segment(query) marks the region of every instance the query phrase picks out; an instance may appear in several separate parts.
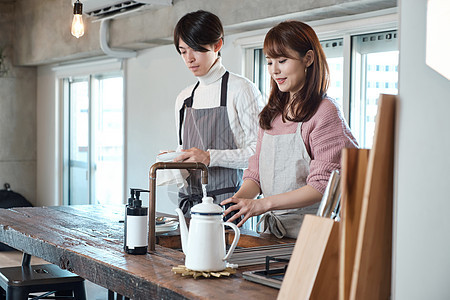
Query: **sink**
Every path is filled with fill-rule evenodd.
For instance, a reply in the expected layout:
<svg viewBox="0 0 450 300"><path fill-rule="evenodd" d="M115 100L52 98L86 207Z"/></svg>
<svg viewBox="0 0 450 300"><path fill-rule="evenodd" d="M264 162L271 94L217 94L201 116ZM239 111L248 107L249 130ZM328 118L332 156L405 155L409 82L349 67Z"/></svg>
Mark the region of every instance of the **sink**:
<svg viewBox="0 0 450 300"><path fill-rule="evenodd" d="M241 229L241 235L237 245L237 247L244 248L272 245L278 244L295 243L296 240L287 238L279 239L274 236L270 234L262 233L264 234L259 234L253 231L246 229ZM181 243L181 239L179 229L175 230L175 231L159 235L156 236L156 243L161 246L169 248L174 249L180 250L182 247ZM225 238L227 246L231 244L234 238L234 232L231 230L226 230Z"/></svg>
<svg viewBox="0 0 450 300"><path fill-rule="evenodd" d="M181 242L181 238L180 234L179 229L175 230L175 231L159 235L156 236L156 244L160 245L160 246L173 249L177 249L177 250L182 248Z"/></svg>

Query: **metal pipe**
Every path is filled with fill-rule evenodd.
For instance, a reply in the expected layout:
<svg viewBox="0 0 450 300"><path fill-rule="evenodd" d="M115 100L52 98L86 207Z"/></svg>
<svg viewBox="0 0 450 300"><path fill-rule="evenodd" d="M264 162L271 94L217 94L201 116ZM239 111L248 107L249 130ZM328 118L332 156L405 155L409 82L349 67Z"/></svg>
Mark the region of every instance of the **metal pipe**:
<svg viewBox="0 0 450 300"><path fill-rule="evenodd" d="M156 225L156 194L155 196L156 188L156 171L159 169L201 169L201 184L208 184L208 170L206 165L202 163L192 162L157 162L151 166L149 173L149 212L148 227L149 231L148 240L148 252L155 251L156 237L156 231L155 233Z"/></svg>
<svg viewBox="0 0 450 300"><path fill-rule="evenodd" d="M105 54L109 56L120 58L130 58L135 57L137 56L137 52L133 50L123 49L113 49L109 47L108 42L109 28L109 24L110 20L108 19L102 19L100 25L100 30L99 34L100 40L100 47Z"/></svg>
<svg viewBox="0 0 450 300"><path fill-rule="evenodd" d="M22 263L22 267L30 267L31 257L31 255L24 252L23 251Z"/></svg>

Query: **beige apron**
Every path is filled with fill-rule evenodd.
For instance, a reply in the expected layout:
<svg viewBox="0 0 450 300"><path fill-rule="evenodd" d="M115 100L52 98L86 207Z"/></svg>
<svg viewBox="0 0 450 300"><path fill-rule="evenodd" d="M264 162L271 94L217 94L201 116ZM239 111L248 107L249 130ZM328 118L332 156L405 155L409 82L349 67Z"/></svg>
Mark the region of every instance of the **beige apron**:
<svg viewBox="0 0 450 300"><path fill-rule="evenodd" d="M264 132L261 144L261 148L259 160L259 169L261 189L264 197L266 197L295 190L306 185L306 179L309 173L310 158L301 135L301 127L302 123L299 123L296 132L291 134L277 135L271 135ZM305 214L315 214L319 206L319 203L307 207L296 209L281 210L271 211L264 214L258 224L262 224L262 228L261 232L268 230L278 238L287 237L296 239Z"/></svg>

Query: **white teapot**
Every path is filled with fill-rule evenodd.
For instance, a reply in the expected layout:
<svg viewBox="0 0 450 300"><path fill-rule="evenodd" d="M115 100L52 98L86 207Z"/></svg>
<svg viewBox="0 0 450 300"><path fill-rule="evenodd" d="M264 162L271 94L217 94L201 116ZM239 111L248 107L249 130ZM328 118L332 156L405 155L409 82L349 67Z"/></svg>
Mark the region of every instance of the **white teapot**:
<svg viewBox="0 0 450 300"><path fill-rule="evenodd" d="M235 224L228 222L223 222L222 218L223 210L219 205L213 203L213 198L209 197L204 197L200 203L191 208L191 218L189 231L182 211L178 207L176 211L179 217L182 247L184 253L186 257L185 261L185 265L188 269L198 271L219 271L224 270L227 266L227 260L233 252L236 246L240 236L240 231ZM225 241L225 233L224 226L229 226L234 230L235 234L234 239L228 252L226 254Z"/></svg>

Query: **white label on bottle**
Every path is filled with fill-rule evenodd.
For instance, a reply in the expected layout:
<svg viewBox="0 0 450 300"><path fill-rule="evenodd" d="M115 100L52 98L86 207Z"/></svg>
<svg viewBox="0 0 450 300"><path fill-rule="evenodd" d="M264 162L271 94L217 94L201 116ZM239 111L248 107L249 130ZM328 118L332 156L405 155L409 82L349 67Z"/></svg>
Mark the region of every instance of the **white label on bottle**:
<svg viewBox="0 0 450 300"><path fill-rule="evenodd" d="M147 216L132 216L128 215L127 218L127 247L133 249L136 247L143 247L147 246L148 238L148 229Z"/></svg>

